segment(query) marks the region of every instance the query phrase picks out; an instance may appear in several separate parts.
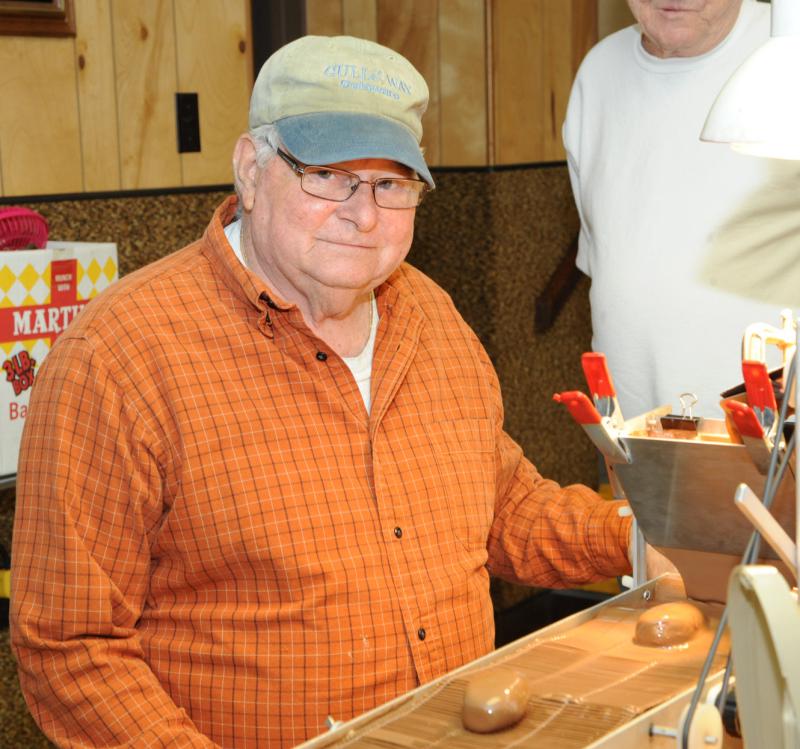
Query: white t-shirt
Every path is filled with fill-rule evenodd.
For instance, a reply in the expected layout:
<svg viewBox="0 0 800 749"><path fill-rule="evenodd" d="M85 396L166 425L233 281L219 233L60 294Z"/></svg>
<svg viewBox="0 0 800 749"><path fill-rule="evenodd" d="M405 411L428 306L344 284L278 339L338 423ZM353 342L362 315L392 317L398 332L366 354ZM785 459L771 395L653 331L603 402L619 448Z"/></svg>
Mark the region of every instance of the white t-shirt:
<svg viewBox="0 0 800 749"><path fill-rule="evenodd" d="M372 308L371 317L371 327L369 337L365 346L360 353L353 357L341 357L352 373L364 401L368 413L371 407L371 372L375 340L379 321L379 317L376 299L372 294L371 301ZM237 219L223 228L229 243L240 262L245 265L244 259L241 247L241 221Z"/></svg>
<svg viewBox="0 0 800 749"><path fill-rule="evenodd" d="M678 410L680 392L692 391L700 397L694 414L720 416L719 392L741 381L741 341L745 328L752 322L780 323L780 309L710 288L696 278L713 234L745 200L766 183L773 168L770 161L740 154L723 145L700 142L699 135L716 95L739 64L769 37L769 5L744 0L737 23L725 40L709 53L693 58L658 59L643 50L639 26L631 26L602 40L584 59L573 87L563 132L572 187L581 218L578 267L593 279L590 292L594 350L605 353L626 419L665 403Z"/></svg>

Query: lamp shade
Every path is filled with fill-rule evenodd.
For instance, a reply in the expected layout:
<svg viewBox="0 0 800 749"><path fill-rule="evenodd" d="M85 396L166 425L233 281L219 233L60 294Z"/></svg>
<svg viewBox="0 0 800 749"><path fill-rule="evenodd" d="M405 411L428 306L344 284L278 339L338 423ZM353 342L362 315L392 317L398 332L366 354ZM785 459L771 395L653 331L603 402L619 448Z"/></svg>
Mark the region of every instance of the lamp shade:
<svg viewBox="0 0 800 749"><path fill-rule="evenodd" d="M772 14L771 37L739 67L725 85L712 106L701 134L701 140L729 144L734 150L754 155L788 159L800 159L800 0L772 0Z"/></svg>
<svg viewBox="0 0 800 749"><path fill-rule="evenodd" d="M706 283L721 290L781 306L800 307L800 165L796 160L800 159L800 0L771 0L771 37L737 69L722 89L712 107L701 134L701 140L728 144L735 150L753 155L774 157L766 166L767 176L763 185L740 205L732 207L732 216L714 232L700 275Z"/></svg>

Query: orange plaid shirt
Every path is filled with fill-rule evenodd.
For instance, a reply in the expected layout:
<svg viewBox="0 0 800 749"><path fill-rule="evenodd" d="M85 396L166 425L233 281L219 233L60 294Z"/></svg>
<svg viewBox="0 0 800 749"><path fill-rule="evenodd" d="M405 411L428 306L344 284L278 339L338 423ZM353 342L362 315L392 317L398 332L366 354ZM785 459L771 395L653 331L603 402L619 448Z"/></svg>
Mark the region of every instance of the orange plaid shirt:
<svg viewBox="0 0 800 749"><path fill-rule="evenodd" d="M374 356L370 415L346 364L307 328L297 307L285 303L236 259L222 232L236 208L233 197L220 207L201 241L126 277L89 305L57 342L37 377L21 451L13 548L12 635L23 690L36 720L63 747L254 747L291 746L323 731L326 715L345 720L487 652L494 646L489 574L540 586L562 586L626 572L629 521L584 486L562 487L542 478L502 428L503 413L497 376L482 347L440 287L406 264L375 291L381 316Z"/></svg>

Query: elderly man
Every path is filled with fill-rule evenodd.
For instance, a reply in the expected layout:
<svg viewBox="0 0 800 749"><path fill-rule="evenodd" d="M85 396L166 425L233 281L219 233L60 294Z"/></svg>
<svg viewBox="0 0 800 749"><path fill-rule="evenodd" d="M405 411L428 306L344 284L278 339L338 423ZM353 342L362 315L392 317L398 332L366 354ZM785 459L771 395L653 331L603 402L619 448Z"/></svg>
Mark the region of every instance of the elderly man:
<svg viewBox="0 0 800 749"><path fill-rule="evenodd" d="M265 63L251 95L250 131L234 148L236 197L219 206L202 240L125 278L92 303L60 338L38 376L21 453L13 557L13 640L26 699L43 730L60 746L260 747L293 745L324 730L326 718L347 719L489 651L494 641L488 573L535 585L562 586L626 572L630 521L618 503L602 501L584 486L562 488L540 476L505 432L498 380L483 348L439 287L403 261L411 244L416 206L434 183L418 146L427 98L426 83L405 59L378 44L346 37L305 37L282 48Z"/></svg>
<svg viewBox="0 0 800 749"><path fill-rule="evenodd" d="M718 92L740 63L769 37L769 5L751 0L628 0L638 23L606 38L586 56L574 84L563 131L573 191L581 219L578 267L593 279L590 292L594 349L607 355L623 412L630 418L663 403L677 408L680 393L690 390L700 397L695 414L721 416L719 393L741 380L741 338L748 324L760 321L779 324L779 307L756 303L706 286L698 278L714 232L766 184L772 168L766 161L736 153L724 145L699 142L700 131Z"/></svg>

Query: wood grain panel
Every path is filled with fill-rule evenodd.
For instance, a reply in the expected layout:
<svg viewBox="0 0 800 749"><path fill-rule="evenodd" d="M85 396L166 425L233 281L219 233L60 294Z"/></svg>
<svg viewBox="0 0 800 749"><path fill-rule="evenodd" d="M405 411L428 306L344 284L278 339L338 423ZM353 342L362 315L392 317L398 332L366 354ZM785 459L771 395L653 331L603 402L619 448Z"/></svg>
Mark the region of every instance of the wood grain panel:
<svg viewBox="0 0 800 749"><path fill-rule="evenodd" d="M174 94L177 90L173 8L172 0L140 0L136 2L120 2L111 4L121 161L121 181L123 189L181 186L180 158L177 149Z"/></svg>
<svg viewBox="0 0 800 749"><path fill-rule="evenodd" d="M553 161L565 159L560 134L577 61L583 55L574 47L585 45L592 34L595 9L585 2L566 3L549 0L492 0L493 25L492 30L493 68L492 76L495 141L495 162L500 164Z"/></svg>
<svg viewBox="0 0 800 749"><path fill-rule="evenodd" d="M342 26L344 34L367 39L375 41L378 37L377 17L376 0L342 0L343 22Z"/></svg>
<svg viewBox="0 0 800 749"><path fill-rule="evenodd" d="M598 22L598 39L602 39L609 34L635 23L635 19L632 14L626 0L596 0L597 4Z"/></svg>
<svg viewBox="0 0 800 749"><path fill-rule="evenodd" d="M571 79L573 80L582 61L585 56L598 40L598 0L572 0L572 39L571 43L572 71Z"/></svg>
<svg viewBox="0 0 800 749"><path fill-rule="evenodd" d="M533 140L540 141L540 118L544 117L540 100L545 78L540 59L542 44L542 30L539 17L539 0L490 0L492 7L492 76L494 132L494 146L493 163L535 162L540 155L538 143Z"/></svg>
<svg viewBox="0 0 800 749"><path fill-rule="evenodd" d="M232 182L231 161L234 144L239 135L247 130L249 99L253 81L251 47L249 35L249 3L245 0L228 0L225 4L204 0L175 0L175 30L178 67L178 91L198 93L201 152L181 154L183 185L223 184Z"/></svg>
<svg viewBox="0 0 800 749"><path fill-rule="evenodd" d="M119 144L110 9L108 0L75 0L76 29L75 52L77 67L77 88L80 117L80 135L85 191L108 191L120 189Z"/></svg>
<svg viewBox="0 0 800 749"><path fill-rule="evenodd" d="M0 41L0 160L3 172L4 196L76 192L83 190L80 154L79 116L77 104L74 38L46 38L1 36Z"/></svg>
<svg viewBox="0 0 800 749"><path fill-rule="evenodd" d="M543 29L543 45L541 59L545 72L545 89L540 93L541 109L543 119L541 131L541 157L536 160L549 161L565 160L566 156L562 143L561 130L566 114L569 95L574 77L573 66L573 33L575 17L569 5L544 0L540 8L540 17Z"/></svg>
<svg viewBox="0 0 800 749"><path fill-rule="evenodd" d="M423 143L426 161L431 166L440 165L441 141L440 129L438 0L377 0L378 42L397 51L407 58L424 77L429 87L430 97L428 108L423 118Z"/></svg>
<svg viewBox="0 0 800 749"><path fill-rule="evenodd" d="M306 30L308 34L333 36L343 34L343 13L342 0L306 0Z"/></svg>
<svg viewBox="0 0 800 749"><path fill-rule="evenodd" d="M487 161L487 119L488 113L487 88L485 0L439 0L439 31L440 117L440 165L485 165Z"/></svg>

